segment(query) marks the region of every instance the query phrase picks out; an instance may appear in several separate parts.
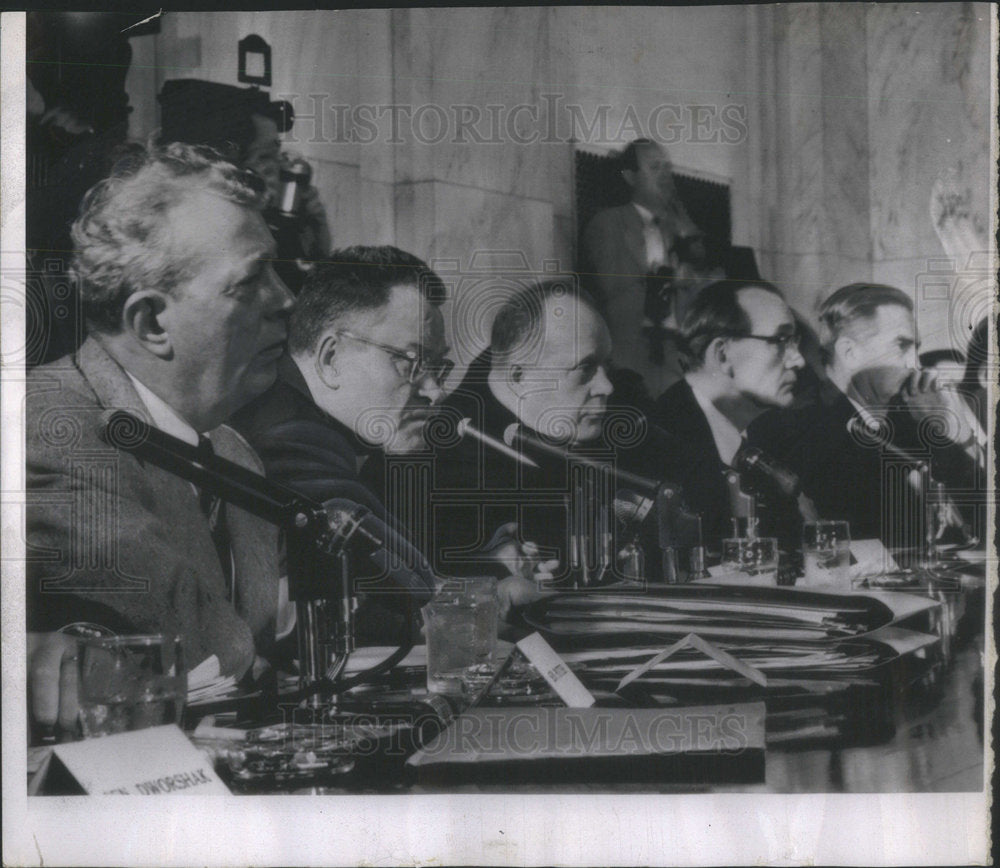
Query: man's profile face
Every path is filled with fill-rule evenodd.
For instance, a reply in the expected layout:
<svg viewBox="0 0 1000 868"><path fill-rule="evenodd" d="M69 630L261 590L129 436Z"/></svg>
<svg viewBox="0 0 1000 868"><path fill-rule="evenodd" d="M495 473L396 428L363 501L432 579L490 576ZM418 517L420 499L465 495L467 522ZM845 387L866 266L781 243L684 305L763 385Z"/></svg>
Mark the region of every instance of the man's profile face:
<svg viewBox="0 0 1000 868"><path fill-rule="evenodd" d="M521 379L514 385L519 394L518 417L528 428L552 439L576 443L593 441L600 437L609 396L614 391L606 373L611 350L610 335L604 320L586 304L572 298L551 298L546 299L543 317L544 330L542 344L536 361L519 365Z"/></svg>
<svg viewBox="0 0 1000 868"><path fill-rule="evenodd" d="M728 355L732 364L734 384L742 395L762 407L788 407L794 399L793 392L798 370L804 366L804 359L798 351L790 346L783 351L774 344L752 338L734 338L729 342ZM787 304L778 296L761 288L749 287L737 292L738 301L750 320L750 333L757 336L770 337L795 334L797 329L794 317Z"/></svg>
<svg viewBox="0 0 1000 868"><path fill-rule="evenodd" d="M850 336L853 342L850 365L853 370L880 367L914 370L918 367L917 358L917 343L912 313L904 305L888 304L876 308L872 318L859 321L850 328Z"/></svg>
<svg viewBox="0 0 1000 868"><path fill-rule="evenodd" d="M170 337L173 369L187 393L196 397L203 414L221 421L271 386L276 379L277 361L284 352L287 335L287 317L292 305L292 296L273 271L274 241L258 212L199 189L192 193L167 215L165 236L172 255L187 259L189 276L170 291L158 321Z"/></svg>
<svg viewBox="0 0 1000 868"><path fill-rule="evenodd" d="M406 453L424 449L423 429L433 407L443 396L440 385L428 374L409 383L406 357L357 339L362 338L403 352L408 351L435 361L447 355L442 315L439 308L429 304L415 284L401 284L391 288L388 303L379 310L361 313L340 323L339 327L357 337L338 336L333 366L337 372L337 417L350 426L360 438L391 453Z"/></svg>
<svg viewBox="0 0 1000 868"><path fill-rule="evenodd" d="M835 352L840 362L851 376L854 389L871 401L878 403L888 402L898 391L905 378L918 367L917 351L918 345L912 312L903 305L887 304L876 308L872 318L858 320L850 324L842 339L835 343Z"/></svg>
<svg viewBox="0 0 1000 868"><path fill-rule="evenodd" d="M671 161L665 150L655 142L637 147L636 154L638 166L636 170L625 170L623 174L632 191L632 199L646 207L654 209L664 206L676 196L673 178Z"/></svg>

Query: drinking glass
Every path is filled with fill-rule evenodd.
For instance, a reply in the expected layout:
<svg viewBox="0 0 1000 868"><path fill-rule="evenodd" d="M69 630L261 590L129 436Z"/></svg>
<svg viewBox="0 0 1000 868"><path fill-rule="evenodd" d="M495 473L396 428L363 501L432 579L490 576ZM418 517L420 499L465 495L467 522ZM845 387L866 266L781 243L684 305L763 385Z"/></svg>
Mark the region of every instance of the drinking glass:
<svg viewBox="0 0 1000 868"><path fill-rule="evenodd" d="M797 584L803 587L817 587L832 586L844 589L850 589L850 540L849 523L845 521L813 521L804 523L803 534L804 576Z"/></svg>
<svg viewBox="0 0 1000 868"><path fill-rule="evenodd" d="M723 548L722 565L724 569L723 579L731 583L750 585L772 586L777 584L778 558L778 539L769 537L740 537L723 540Z"/></svg>
<svg viewBox="0 0 1000 868"><path fill-rule="evenodd" d="M187 688L187 675L183 662L180 638L157 635L132 635L79 638L77 649L78 683L81 722L85 738L97 737L172 723L179 724L185 703Z"/></svg>
<svg viewBox="0 0 1000 868"><path fill-rule="evenodd" d="M423 609L427 649L427 681L428 691L459 696L463 693L462 677L468 667L492 664L496 650L498 633L499 603L495 577L475 577L446 584Z"/></svg>

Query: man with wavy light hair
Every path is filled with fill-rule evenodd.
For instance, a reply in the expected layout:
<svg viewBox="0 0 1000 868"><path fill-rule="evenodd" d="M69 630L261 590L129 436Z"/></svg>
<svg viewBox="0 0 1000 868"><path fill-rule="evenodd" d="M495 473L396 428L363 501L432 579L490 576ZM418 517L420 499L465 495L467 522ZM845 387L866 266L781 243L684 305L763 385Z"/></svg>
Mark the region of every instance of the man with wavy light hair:
<svg viewBox="0 0 1000 868"><path fill-rule="evenodd" d="M235 410L274 383L278 360L284 353L292 297L270 267L275 245L261 217L263 184L205 149L175 144L134 158L89 192L74 227L75 262L89 335L77 353L33 370L27 384L27 546L29 654L33 713L38 723L74 728L76 695L70 638L58 632L75 622L88 622L118 632L180 634L189 667L214 657L222 674L243 676L273 641L278 600L277 542L274 529L237 508L225 509L176 476L109 447L101 435L106 412L120 408L189 443L260 471L260 461L243 440L223 423Z"/></svg>

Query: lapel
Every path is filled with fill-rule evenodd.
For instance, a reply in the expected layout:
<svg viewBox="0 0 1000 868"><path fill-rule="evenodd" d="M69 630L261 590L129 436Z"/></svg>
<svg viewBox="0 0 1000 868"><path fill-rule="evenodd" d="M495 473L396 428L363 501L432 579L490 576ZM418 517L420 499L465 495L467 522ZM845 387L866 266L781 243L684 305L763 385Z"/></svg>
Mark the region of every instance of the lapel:
<svg viewBox="0 0 1000 868"><path fill-rule="evenodd" d="M238 612L247 622L255 636L260 636L264 631L273 630L278 596L277 531L273 526L259 518L228 504L226 514L236 570ZM211 431L209 435L217 455L263 475L264 471L262 464L247 442L233 428L223 425Z"/></svg>
<svg viewBox="0 0 1000 868"><path fill-rule="evenodd" d="M238 508L228 506L227 517L237 574L239 611L256 635L272 626L277 602L277 544L275 528ZM184 539L188 553L199 565L198 574L205 590L216 596L225 594L225 582L208 526L198 505L197 497L190 483L165 471L159 471L136 459L136 464L151 492L152 503L169 504L178 522L178 539ZM128 376L117 362L92 338L88 338L78 352L77 363L104 409L124 409L151 423L148 412ZM255 453L235 431L224 425L207 433L218 455L261 473L263 469Z"/></svg>
<svg viewBox="0 0 1000 868"><path fill-rule="evenodd" d="M151 424L151 419L142 401L128 376L121 367L103 348L98 341L90 336L81 346L77 355L78 366L104 408L126 410Z"/></svg>

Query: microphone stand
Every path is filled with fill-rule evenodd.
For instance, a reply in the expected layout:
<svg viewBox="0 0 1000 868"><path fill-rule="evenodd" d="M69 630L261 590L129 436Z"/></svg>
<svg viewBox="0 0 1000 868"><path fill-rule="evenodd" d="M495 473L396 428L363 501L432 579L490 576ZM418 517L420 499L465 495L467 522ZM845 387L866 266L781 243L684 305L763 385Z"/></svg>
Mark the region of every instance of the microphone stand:
<svg viewBox="0 0 1000 868"><path fill-rule="evenodd" d="M356 517L339 510L335 520L321 504L240 465L215 455L206 460L197 448L150 425L128 412L117 410L105 415L101 436L108 444L148 461L176 475L285 531L290 601L295 603L300 672L299 687L309 707L320 708L324 693L339 693L337 681L355 648L352 594L347 552L348 543L359 529ZM333 587L320 568L320 555L333 555L339 564ZM351 678L351 686L384 670L384 663Z"/></svg>
<svg viewBox="0 0 1000 868"><path fill-rule="evenodd" d="M929 458L914 454L886 440L878 445L897 458L913 465L919 481L913 485L920 499L925 524L918 566L925 569L948 568L947 564L941 561L935 530L935 513L943 514L950 519L947 524L956 525L965 544L971 546L978 545L979 541L948 494L944 484L934 480ZM847 431L859 441L864 434L856 429L860 423L855 415L847 422ZM953 519L958 516L957 526Z"/></svg>

